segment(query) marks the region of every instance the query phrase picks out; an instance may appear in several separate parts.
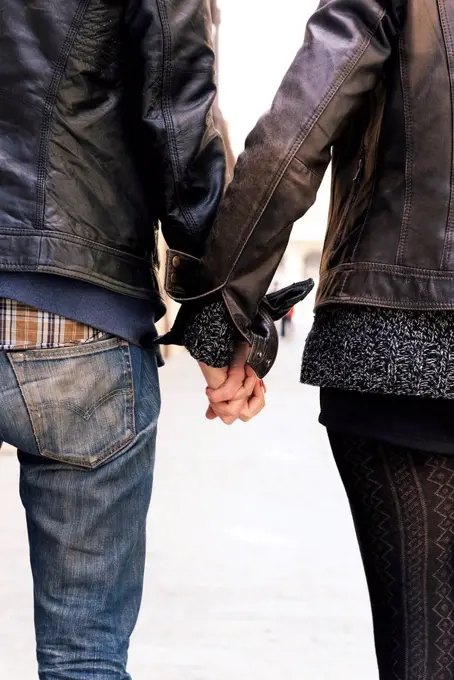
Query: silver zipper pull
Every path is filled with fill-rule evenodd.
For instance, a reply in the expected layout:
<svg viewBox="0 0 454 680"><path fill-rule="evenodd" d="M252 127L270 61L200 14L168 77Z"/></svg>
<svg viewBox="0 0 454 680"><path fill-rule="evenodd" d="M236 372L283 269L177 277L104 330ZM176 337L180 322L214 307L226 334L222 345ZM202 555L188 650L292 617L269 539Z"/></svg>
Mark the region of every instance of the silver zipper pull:
<svg viewBox="0 0 454 680"><path fill-rule="evenodd" d="M363 156L359 159L357 171L353 179L353 182L356 182L358 179L363 168L364 162Z"/></svg>

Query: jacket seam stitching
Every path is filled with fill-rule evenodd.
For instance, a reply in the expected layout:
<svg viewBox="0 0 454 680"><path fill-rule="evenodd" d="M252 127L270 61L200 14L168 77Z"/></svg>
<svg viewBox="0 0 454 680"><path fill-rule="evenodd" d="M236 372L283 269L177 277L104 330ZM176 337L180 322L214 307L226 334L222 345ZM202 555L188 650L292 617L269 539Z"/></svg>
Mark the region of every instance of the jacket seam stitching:
<svg viewBox="0 0 454 680"><path fill-rule="evenodd" d="M61 241L89 246L93 250L112 255L120 256L124 259L129 261L133 264L142 263L149 265L150 261L146 258L128 253L108 245L103 245L90 239L74 235L65 234L61 232L48 230L46 229L43 234L36 234L36 230L32 231L14 230L5 230L0 233L0 241L3 236L31 237Z"/></svg>
<svg viewBox="0 0 454 680"><path fill-rule="evenodd" d="M126 284L109 275L99 274L76 265L72 265L70 271L70 278L84 282L99 284L101 285L108 281L114 284L109 290L129 294L138 299L151 299L151 295L158 292L155 287L144 287L133 284ZM47 264L34 266L30 266L0 265L0 271L16 271L50 273L58 273L62 275L68 276L68 267ZM145 293L146 296L139 295L135 296L131 293ZM90 278L81 275L89 271Z"/></svg>
<svg viewBox="0 0 454 680"><path fill-rule="evenodd" d="M173 70L174 73L189 74L207 74L214 75L216 70L211 67L203 68L194 68L194 69L174 67ZM151 67L148 71L150 73L162 73L162 68L155 68Z"/></svg>
<svg viewBox="0 0 454 680"><path fill-rule="evenodd" d="M169 85L171 80L173 67L171 51L172 47L172 37L170 24L165 6L163 0L157 0L158 12L162 30L163 50L162 77L162 103L161 108L163 117L166 127L168 147L169 148L176 200L182 214L188 226L192 229L196 229L196 224L190 211L184 205L181 199L179 189L179 182L181 178L181 168L172 113L172 103L169 94Z"/></svg>
<svg viewBox="0 0 454 680"><path fill-rule="evenodd" d="M342 296L345 294L344 291L347 281L347 274L345 274L342 279L341 277L340 292L340 296Z"/></svg>
<svg viewBox="0 0 454 680"><path fill-rule="evenodd" d="M322 283L328 278L344 273L350 274L356 271L365 271L389 274L401 278L410 277L423 280L454 280L454 272L450 273L444 273L428 269L409 267L402 267L398 270L399 265L389 265L365 262L356 262L358 263L343 264L322 274L320 281Z"/></svg>
<svg viewBox="0 0 454 680"><path fill-rule="evenodd" d="M44 104L41 123L40 146L39 144L37 171L37 190L36 209L34 223L36 229L43 230L46 198L46 183L49 154L49 147L51 127L60 86L78 32L89 4L91 0L80 0L57 60ZM39 262L41 251L41 243L38 256Z"/></svg>
<svg viewBox="0 0 454 680"><path fill-rule="evenodd" d="M406 248L408 241L408 231L412 207L413 187L413 147L412 126L411 109L408 94L409 90L408 85L408 70L404 46L405 38L403 34L399 40L399 55L402 90L404 121L406 145L405 146L405 177L404 204L400 235L396 259L396 264L403 264Z"/></svg>
<svg viewBox="0 0 454 680"><path fill-rule="evenodd" d="M331 262L338 255L348 242L352 235L352 230L348 235L347 224L348 220L356 204L355 197L355 189L358 188L358 193L361 188L358 184L359 180L354 178L343 210L337 224L334 244L329 255L329 261ZM367 131L365 131L361 139L360 146L359 159L362 159L363 164L365 163L366 149L366 137Z"/></svg>
<svg viewBox="0 0 454 680"><path fill-rule="evenodd" d="M380 114L381 119L376 141L376 145L374 150L375 154L373 169L373 179L368 203L367 208L363 222L359 231L357 239L352 252L352 260L355 260L358 250L366 225L368 222L376 192L377 186L378 160L380 143L383 130L384 111L385 103L383 103Z"/></svg>
<svg viewBox="0 0 454 680"><path fill-rule="evenodd" d="M360 229L358 235L355 245L352 252L352 259L355 260L357 253L366 225L368 222L372 207L373 201L374 201L377 184L377 157L374 166L374 175L369 198L367 209Z"/></svg>
<svg viewBox="0 0 454 680"><path fill-rule="evenodd" d="M452 48L453 37L446 12L444 2L437 2L447 57L447 64L450 84L451 112L454 131L454 101L453 78L454 51ZM451 168L450 197L448 215L447 226L441 261L441 269L447 268L451 257L454 225L454 205L453 180L454 138L451 153ZM449 36L449 41L447 38L447 32Z"/></svg>
<svg viewBox="0 0 454 680"><path fill-rule="evenodd" d="M425 311L432 309L436 309L454 311L454 303L444 303L428 302L427 304L409 301L407 303L397 302L392 298L386 298L373 296L369 297L344 294L344 297L338 296L332 296L325 298L321 301L316 303L316 309L332 304L345 304L349 302L353 304L358 303L369 305L374 304L378 306L385 303L394 309L405 309Z"/></svg>
<svg viewBox="0 0 454 680"><path fill-rule="evenodd" d="M380 14L374 30L367 30L365 37L342 70L316 110L309 119L303 129L301 130L288 153L281 163L277 172L270 183L258 208L255 212L251 221L252 226L244 243L241 249L230 268L223 285L227 282L231 274L244 251L258 223L271 200L285 173L296 154L310 134L325 110L333 99L335 95L342 86L369 47L373 38L387 13L384 9Z"/></svg>

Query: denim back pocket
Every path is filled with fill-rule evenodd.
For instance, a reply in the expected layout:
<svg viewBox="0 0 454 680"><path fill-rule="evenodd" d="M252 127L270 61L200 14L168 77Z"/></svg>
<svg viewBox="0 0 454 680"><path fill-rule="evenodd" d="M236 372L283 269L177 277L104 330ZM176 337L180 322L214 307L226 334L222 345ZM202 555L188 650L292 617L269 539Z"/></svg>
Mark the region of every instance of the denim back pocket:
<svg viewBox="0 0 454 680"><path fill-rule="evenodd" d="M7 354L15 373L30 417L39 451L42 456L70 464L90 468L96 467L120 451L135 437L134 400L133 380L129 347L128 343L115 338L69 348L13 352Z"/></svg>

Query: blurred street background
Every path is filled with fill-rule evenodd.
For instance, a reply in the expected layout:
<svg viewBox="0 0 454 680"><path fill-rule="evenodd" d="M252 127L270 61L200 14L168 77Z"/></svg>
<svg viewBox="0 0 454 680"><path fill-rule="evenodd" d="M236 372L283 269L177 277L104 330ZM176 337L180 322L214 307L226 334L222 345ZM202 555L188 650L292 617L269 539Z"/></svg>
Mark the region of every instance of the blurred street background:
<svg viewBox="0 0 454 680"><path fill-rule="evenodd" d="M282 344L278 361L268 380L268 407L254 423L229 427L205 421L204 385L195 363L184 353L174 353L161 373L163 404L153 500L149 523L148 564L143 608L131 650L131 672L134 680L334 680L377 680L367 595L349 510L322 428L318 424L318 391L298 384L301 353L312 319L313 296L296 311L292 333ZM303 38L305 23L318 4L315 0L279 0L279 12L259 0L218 0L217 33L219 52L219 103L230 137L232 156L241 152L246 134L267 107L285 71ZM0 520L0 635L1 641L0 678L36 679L32 617L32 590L23 513L18 496L18 466L14 452L5 446L0 457L0 492L2 500ZM280 286L317 273L328 207L329 188L325 181L315 208L296 226L289 249L277 275ZM171 323L172 307L165 323Z"/></svg>

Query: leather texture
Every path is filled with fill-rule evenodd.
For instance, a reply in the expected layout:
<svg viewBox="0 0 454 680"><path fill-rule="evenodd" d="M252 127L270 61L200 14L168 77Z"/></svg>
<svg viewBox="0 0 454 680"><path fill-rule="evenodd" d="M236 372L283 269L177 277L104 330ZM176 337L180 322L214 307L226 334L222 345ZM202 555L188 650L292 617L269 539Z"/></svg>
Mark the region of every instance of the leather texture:
<svg viewBox="0 0 454 680"><path fill-rule="evenodd" d="M310 209L328 167L332 160L332 196L316 306L331 304L354 304L417 310L454 309L454 88L454 0L323 0L309 22L303 44L280 87L270 111L265 114L249 136L208 241L204 257L197 262L178 256L183 265L168 289L179 302L221 291L237 328L248 338L254 319L288 243L293 223Z"/></svg>
<svg viewBox="0 0 454 680"><path fill-rule="evenodd" d="M251 328L249 339L251 346L247 362L255 371L258 377L263 379L269 372L274 364L278 354L279 340L275 322L281 319L297 304L303 300L310 293L314 286L313 280L309 279L272 293L268 294L261 303Z"/></svg>
<svg viewBox="0 0 454 680"><path fill-rule="evenodd" d="M213 292L215 297L224 296L224 302L239 335L249 343L250 347L247 363L252 367L259 378L265 378L276 361L279 345L279 339L275 323L289 312L291 308L306 298L314 286L314 280L308 279L267 295L261 300L246 329L242 322L242 315L232 316L231 302L227 296L227 291L222 287ZM180 285L180 281L196 279L200 272L200 260L182 253L178 253L169 249L167 255L165 288L172 292L172 296L184 295L185 291ZM210 293L184 302L181 307L170 331L158 339L161 345L185 345L185 329L192 324L197 313L203 306L209 305L214 295Z"/></svg>
<svg viewBox="0 0 454 680"><path fill-rule="evenodd" d="M47 0L3 0L0 15L0 271L46 272L81 279L136 298L150 298L158 288L156 277L156 230L160 221L168 244L200 258L225 185L225 156L222 141L214 127L211 114L215 91L209 0L67 0L58 3Z"/></svg>

